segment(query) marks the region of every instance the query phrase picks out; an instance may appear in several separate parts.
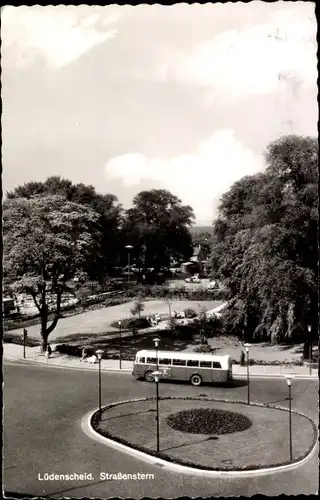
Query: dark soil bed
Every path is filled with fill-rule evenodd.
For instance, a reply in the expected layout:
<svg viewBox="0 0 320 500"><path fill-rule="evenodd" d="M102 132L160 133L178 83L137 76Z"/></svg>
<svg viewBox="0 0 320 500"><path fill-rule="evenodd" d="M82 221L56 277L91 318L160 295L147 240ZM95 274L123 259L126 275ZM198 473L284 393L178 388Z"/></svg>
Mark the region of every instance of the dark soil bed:
<svg viewBox="0 0 320 500"><path fill-rule="evenodd" d="M251 427L252 423L250 419L244 415L234 412L215 409L203 408L197 408L183 411L170 415L167 419L167 424L175 430L197 434L225 434L243 431Z"/></svg>

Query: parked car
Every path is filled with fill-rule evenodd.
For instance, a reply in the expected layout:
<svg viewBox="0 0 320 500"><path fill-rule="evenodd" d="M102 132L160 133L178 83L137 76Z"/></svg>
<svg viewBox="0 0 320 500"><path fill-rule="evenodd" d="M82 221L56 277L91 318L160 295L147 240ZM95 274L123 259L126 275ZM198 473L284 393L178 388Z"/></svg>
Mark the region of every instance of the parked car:
<svg viewBox="0 0 320 500"><path fill-rule="evenodd" d="M215 280L210 280L208 285L208 289L211 290L220 288L219 287L219 285L217 281Z"/></svg>

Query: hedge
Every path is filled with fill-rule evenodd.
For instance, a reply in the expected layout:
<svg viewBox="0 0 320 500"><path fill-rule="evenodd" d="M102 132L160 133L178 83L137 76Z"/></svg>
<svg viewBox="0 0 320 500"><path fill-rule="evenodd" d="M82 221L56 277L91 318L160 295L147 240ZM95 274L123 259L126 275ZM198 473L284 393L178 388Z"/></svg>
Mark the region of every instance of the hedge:
<svg viewBox="0 0 320 500"><path fill-rule="evenodd" d="M130 286L124 286L123 295L130 297L140 296L144 298L148 297L162 299L160 298L165 298L179 300L228 300L228 293L224 290L210 290L206 289L198 290L193 290L182 287L173 288L163 285L132 285Z"/></svg>
<svg viewBox="0 0 320 500"><path fill-rule="evenodd" d="M89 345L88 346L84 344L82 345L59 344L55 346L55 350L61 354L70 356L81 357L83 348L85 348L88 357L94 355L96 351L99 347L97 346L93 347ZM107 352L103 352L102 359L108 359L119 360L119 353L115 354L111 354ZM121 359L127 361L132 361L135 359L135 355L127 355L122 352Z"/></svg>
<svg viewBox="0 0 320 500"><path fill-rule="evenodd" d="M142 317L138 318L131 317L129 318L125 318L121 320L121 329L127 330L148 328L150 326L150 322L146 317ZM111 322L111 326L120 329L120 325L119 325L118 321Z"/></svg>
<svg viewBox="0 0 320 500"><path fill-rule="evenodd" d="M3 342L6 343L10 343L23 346L23 340L21 335L8 333L5 332L3 335ZM40 340L32 337L27 337L25 341L25 345L28 347L35 347L40 346L41 342Z"/></svg>

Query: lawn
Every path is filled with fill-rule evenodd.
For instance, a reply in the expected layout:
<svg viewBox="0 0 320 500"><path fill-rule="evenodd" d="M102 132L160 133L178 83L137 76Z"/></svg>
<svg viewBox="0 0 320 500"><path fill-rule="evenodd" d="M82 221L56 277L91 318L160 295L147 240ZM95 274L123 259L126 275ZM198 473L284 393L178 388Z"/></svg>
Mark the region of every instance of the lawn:
<svg viewBox="0 0 320 500"><path fill-rule="evenodd" d="M101 348L106 350L108 357L117 358L119 354L119 330L110 326L112 322L132 316L130 311L133 306L133 302L103 308L60 319L56 328L50 335L49 340L52 344L57 343L67 343L80 346L87 345L93 348ZM274 362L283 363L298 363L301 359L303 348L302 344L290 346L280 345L271 345L267 343L260 343L251 345L250 352L250 358L258 364ZM133 358L138 350L152 347L152 339L157 333L151 328L148 333L143 332L136 336L122 332L122 353L124 357ZM220 355L227 354L239 362L242 349L242 342L235 337L229 337L221 336L208 341L214 352ZM208 310L218 307L223 301L176 301L170 301L171 312L181 312L190 307L198 313L203 306ZM199 345L197 340L190 340L174 339L167 335L162 335L161 349L172 350L182 350L191 352ZM169 315L169 306L167 300L146 300L143 315L147 316L157 313L164 315ZM29 339L40 340L40 325L27 327ZM21 336L21 329L9 331L13 336L17 335ZM317 345L313 349L317 352Z"/></svg>
<svg viewBox="0 0 320 500"><path fill-rule="evenodd" d="M179 459L205 467L218 468L258 466L268 466L287 462L289 458L288 412L283 411L272 408L264 408L239 404L234 404L201 400L179 400L159 400L160 430L160 451L169 456L172 460ZM141 446L152 451L156 451L156 438L155 401L141 401L128 403L105 410L102 415L102 420L98 428L126 441L131 444ZM191 409L213 409L239 413L251 421L252 425L244 431L227 434L197 434L175 430L168 425L167 418L171 415L181 411ZM310 421L303 416L292 414L293 459L297 459L306 454L312 445L314 438L314 430Z"/></svg>
<svg viewBox="0 0 320 500"><path fill-rule="evenodd" d="M94 350L102 348L105 352L107 358L118 359L121 344L122 359L134 359L137 351L144 349L150 349L154 348L152 339L157 336L161 338L160 345L160 350L168 350L190 352L194 352L196 348L200 346L200 339L195 336L193 339L187 339L172 337L168 331L159 332L150 330L152 331L143 331L134 336L131 332L122 332L121 341L120 340L119 332L112 333L107 335L99 334L76 334L62 337L55 342L68 344L79 348L78 353L80 355L82 346L87 346ZM265 343L260 343L251 345L250 352L250 358L257 364L266 364L270 363L287 364L299 364L301 360L303 345L283 346L285 345L272 345ZM208 341L210 345L214 350L212 352L218 355L229 355L235 360L239 362L241 351L244 349L242 343L235 337L219 336ZM314 346L314 350L317 350L317 346Z"/></svg>
<svg viewBox="0 0 320 500"><path fill-rule="evenodd" d="M250 348L250 359L254 360L257 364L274 362L285 363L300 363L303 352L303 344L287 345L276 344L272 345L270 343L260 342L261 343L252 344ZM228 337L222 336L207 340L209 344L220 355L228 354L234 359L239 361L240 359L241 351L245 351L243 344L240 339L232 336ZM316 354L318 346L313 346L313 350Z"/></svg>
<svg viewBox="0 0 320 500"><path fill-rule="evenodd" d="M107 307L60 319L57 326L50 335L50 341L52 342L59 337L70 336L74 334L103 334L107 332L114 332L118 330L110 326L112 322L131 316L131 310L133 306L133 302ZM183 312L186 308L191 308L198 312L203 307L210 310L220 305L223 301L201 301L175 300L170 302L171 311ZM168 302L164 300L146 300L143 315L150 316L155 313L164 314L169 314L169 309ZM40 338L40 325L28 326L28 332L30 337ZM13 334L16 333L21 334L21 329L9 331Z"/></svg>
<svg viewBox="0 0 320 500"><path fill-rule="evenodd" d="M134 359L136 355L137 351L145 349L154 349L153 338L160 337L160 346L161 350L185 351L196 348L199 344L199 340L195 338L194 340L186 340L172 337L168 332L151 332L145 333L141 333L134 336L131 333L123 334L121 338L121 347L122 359ZM80 356L82 347L86 346L94 351L98 349L103 349L105 353L105 357L111 359L118 359L120 347L120 340L118 332L116 335L75 335L68 337L61 338L61 343L66 343L69 345L79 347L78 353Z"/></svg>

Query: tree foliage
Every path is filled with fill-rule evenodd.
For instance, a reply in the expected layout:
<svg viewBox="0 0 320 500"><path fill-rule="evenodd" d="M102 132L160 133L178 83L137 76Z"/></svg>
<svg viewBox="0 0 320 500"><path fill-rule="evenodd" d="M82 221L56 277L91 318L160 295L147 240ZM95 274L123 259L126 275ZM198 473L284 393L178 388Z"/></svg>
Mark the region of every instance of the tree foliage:
<svg viewBox="0 0 320 500"><path fill-rule="evenodd" d="M122 212L122 207L117 201L117 197L112 194L98 194L93 186L88 186L81 183L77 184L73 184L70 180L62 178L58 176L51 176L44 182L29 182L17 187L12 191L7 193L7 199L21 198L25 198L29 199L36 195L42 196L53 195L57 195L65 197L68 201L89 207L99 214L99 218L98 222L101 228L102 233L101 242L101 251L98 258L93 263L89 263L89 267L88 271L97 278L105 275L111 267L116 264L118 259L121 243L119 235L119 227L121 222Z"/></svg>
<svg viewBox="0 0 320 500"><path fill-rule="evenodd" d="M193 211L191 207L182 205L180 200L168 191L162 189L158 190L141 191L133 200L133 208L127 210L124 218L123 231L127 243L134 246L132 253L138 264L139 268L144 269L153 268L157 271L163 266L169 266L171 257L178 260L189 258L192 253L192 239L190 231L190 226L194 217Z"/></svg>
<svg viewBox="0 0 320 500"><path fill-rule="evenodd" d="M141 312L143 311L145 307L142 297L139 296L135 299L133 307L131 308L131 312L133 316L138 315L139 319L141 316Z"/></svg>
<svg viewBox="0 0 320 500"><path fill-rule="evenodd" d="M41 322L41 335L45 349L48 337L55 327L60 317L62 294L70 289L67 284L71 279L82 273L86 266L88 259L93 261L99 257L97 251L100 245L99 215L90 208L71 202L60 196L39 196L25 198L12 198L5 200L3 207L4 279L15 292L30 294L40 314ZM49 303L54 296L54 319L48 327Z"/></svg>
<svg viewBox="0 0 320 500"><path fill-rule="evenodd" d="M265 153L267 167L265 172L246 177L235 183L227 193L222 197L219 218L215 221L212 251L212 267L215 274L228 286L231 299L225 315L226 329L230 332L238 333L244 330L247 339L257 338L278 341L290 338L297 339L306 334L308 323L312 326L313 337L316 335L318 321L317 317L318 235L318 145L316 139L291 135L280 138L269 145Z"/></svg>

